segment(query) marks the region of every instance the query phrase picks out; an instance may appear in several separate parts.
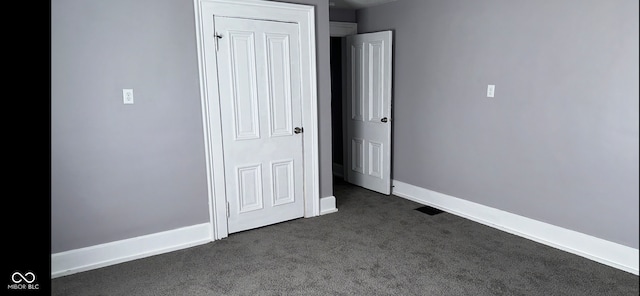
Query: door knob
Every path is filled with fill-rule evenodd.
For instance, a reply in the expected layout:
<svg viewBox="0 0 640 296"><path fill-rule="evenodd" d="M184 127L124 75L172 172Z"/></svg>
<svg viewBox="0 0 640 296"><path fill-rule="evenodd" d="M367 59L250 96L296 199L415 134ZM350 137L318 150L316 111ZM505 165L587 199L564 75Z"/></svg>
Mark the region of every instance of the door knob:
<svg viewBox="0 0 640 296"><path fill-rule="evenodd" d="M388 118L386 117L385 117L381 119L381 122L385 122L384 123L388 122Z"/></svg>
<svg viewBox="0 0 640 296"><path fill-rule="evenodd" d="M299 127L295 127L294 129L294 133L297 134L299 134L303 132L303 128Z"/></svg>

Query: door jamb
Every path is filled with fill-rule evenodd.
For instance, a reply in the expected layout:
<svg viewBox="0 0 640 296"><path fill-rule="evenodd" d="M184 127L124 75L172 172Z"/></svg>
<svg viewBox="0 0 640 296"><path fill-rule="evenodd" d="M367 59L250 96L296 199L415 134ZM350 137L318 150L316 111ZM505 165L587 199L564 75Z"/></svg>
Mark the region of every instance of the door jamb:
<svg viewBox="0 0 640 296"><path fill-rule="evenodd" d="M258 0L193 0L195 17L200 92L202 112L209 210L211 229L210 237L214 240L225 238L229 235L228 228L222 139L222 125L220 114L217 68L216 57L206 54L215 50L214 37L205 35L213 26L213 15L289 22L298 23L300 30L301 69L302 77L302 102L304 131L303 135L304 187L304 218L320 216L319 169L317 83L316 63L315 6Z"/></svg>

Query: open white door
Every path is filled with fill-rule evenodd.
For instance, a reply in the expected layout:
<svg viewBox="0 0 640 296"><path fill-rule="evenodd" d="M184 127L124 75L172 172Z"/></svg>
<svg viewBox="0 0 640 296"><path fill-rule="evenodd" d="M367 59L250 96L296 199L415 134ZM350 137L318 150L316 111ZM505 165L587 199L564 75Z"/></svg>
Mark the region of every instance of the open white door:
<svg viewBox="0 0 640 296"><path fill-rule="evenodd" d="M293 23L222 17L215 17L215 27L219 45L217 50L221 117L222 126L226 192L228 207L228 232L233 233L302 217L304 213L303 178L303 142L302 131L301 80L298 25Z"/></svg>
<svg viewBox="0 0 640 296"><path fill-rule="evenodd" d="M347 173L347 182L378 192L389 195L391 191L391 121L392 51L392 31L387 31L353 35L346 37L348 78L347 87L349 92L347 97L345 122L347 133L346 143L347 157L345 164Z"/></svg>

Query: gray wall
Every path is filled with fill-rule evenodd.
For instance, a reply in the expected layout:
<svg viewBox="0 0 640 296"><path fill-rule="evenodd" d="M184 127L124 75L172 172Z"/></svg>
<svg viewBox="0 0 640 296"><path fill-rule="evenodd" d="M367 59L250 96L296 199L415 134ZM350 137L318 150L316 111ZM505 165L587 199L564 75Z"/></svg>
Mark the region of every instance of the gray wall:
<svg viewBox="0 0 640 296"><path fill-rule="evenodd" d="M343 22L356 22L356 11L353 9L333 8L329 8L329 15L330 21Z"/></svg>
<svg viewBox="0 0 640 296"><path fill-rule="evenodd" d="M209 222L203 134L200 101L193 2L169 0L114 0L110 1L56 0L51 4L51 252L55 253L203 223ZM321 196L332 196L329 49L328 0L293 1L316 5L319 90ZM122 105L122 88L134 88L135 105Z"/></svg>
<svg viewBox="0 0 640 296"><path fill-rule="evenodd" d="M359 32L394 30L395 46L393 176L397 180L562 227L635 248L639 247L639 193L638 189L639 95L639 38L638 1L622 0L547 0L543 1L505 0L456 0L444 1L405 0L357 11ZM487 84L496 84L495 98L486 98Z"/></svg>

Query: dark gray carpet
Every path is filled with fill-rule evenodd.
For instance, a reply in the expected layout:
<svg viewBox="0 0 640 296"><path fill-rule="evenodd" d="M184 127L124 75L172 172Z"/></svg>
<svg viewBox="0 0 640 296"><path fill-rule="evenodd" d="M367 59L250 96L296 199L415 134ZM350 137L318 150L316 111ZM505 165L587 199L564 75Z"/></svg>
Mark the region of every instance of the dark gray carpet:
<svg viewBox="0 0 640 296"><path fill-rule="evenodd" d="M394 196L385 196L335 180L335 193L339 212L309 219L300 219L235 234L208 244L58 278L52 280L52 295L375 295L639 295L639 278L635 275L464 219L445 212L433 216L414 210L422 205Z"/></svg>

